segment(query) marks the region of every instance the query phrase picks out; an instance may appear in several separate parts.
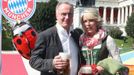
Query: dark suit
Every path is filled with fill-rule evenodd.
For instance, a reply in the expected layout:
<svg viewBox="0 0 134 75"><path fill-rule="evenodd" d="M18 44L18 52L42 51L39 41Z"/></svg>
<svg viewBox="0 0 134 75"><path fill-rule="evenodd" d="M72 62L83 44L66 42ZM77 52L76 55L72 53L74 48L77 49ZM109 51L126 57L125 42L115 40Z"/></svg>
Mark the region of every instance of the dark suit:
<svg viewBox="0 0 134 75"><path fill-rule="evenodd" d="M30 64L32 67L40 71L41 71L41 75L57 75L56 70L55 70L53 65L52 64L53 59L57 54L58 56L59 52L63 52L63 50L60 39L58 35L56 26L54 26L50 28L45 31L44 31L40 33L36 42L35 48L31 51ZM73 38L75 37L74 41L76 42L77 46L80 46L78 45L79 39L79 37L81 33L81 31L79 32L77 28L76 30L72 31L71 34ZM80 49L78 52L78 58L81 58L79 57L80 55L80 51L79 53ZM80 59L77 60L79 60L78 63L80 62Z"/></svg>

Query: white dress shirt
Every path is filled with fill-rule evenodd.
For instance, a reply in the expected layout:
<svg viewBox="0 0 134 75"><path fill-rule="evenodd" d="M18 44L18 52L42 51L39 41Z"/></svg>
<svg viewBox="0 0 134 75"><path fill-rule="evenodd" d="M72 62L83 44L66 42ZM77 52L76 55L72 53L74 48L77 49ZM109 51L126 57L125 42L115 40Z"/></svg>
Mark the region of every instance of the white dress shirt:
<svg viewBox="0 0 134 75"><path fill-rule="evenodd" d="M70 67L71 71L70 69L70 75L77 75L78 61L78 48L77 48L75 43L74 42L73 38L71 37L71 33L69 32L68 34L67 32L62 26L57 23L56 26L59 37L62 44L63 50L65 52L69 53L70 55ZM70 29L71 31L71 28Z"/></svg>

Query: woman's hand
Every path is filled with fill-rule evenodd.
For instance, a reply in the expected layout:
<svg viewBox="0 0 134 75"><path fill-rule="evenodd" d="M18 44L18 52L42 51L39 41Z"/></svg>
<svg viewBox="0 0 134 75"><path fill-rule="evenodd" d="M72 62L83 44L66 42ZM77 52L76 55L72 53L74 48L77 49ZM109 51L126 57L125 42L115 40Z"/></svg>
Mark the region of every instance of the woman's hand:
<svg viewBox="0 0 134 75"><path fill-rule="evenodd" d="M100 73L105 70L104 69L104 68L100 66L95 67L97 68L99 74Z"/></svg>

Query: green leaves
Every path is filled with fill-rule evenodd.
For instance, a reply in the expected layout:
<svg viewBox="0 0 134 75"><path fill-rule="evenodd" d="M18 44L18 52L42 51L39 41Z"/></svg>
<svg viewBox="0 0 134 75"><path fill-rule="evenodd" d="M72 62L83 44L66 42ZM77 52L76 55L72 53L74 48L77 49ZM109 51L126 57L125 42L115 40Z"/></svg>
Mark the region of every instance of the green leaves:
<svg viewBox="0 0 134 75"><path fill-rule="evenodd" d="M127 24L125 28L126 31L128 35L129 36L133 38L134 38L134 13L132 13L132 14L128 19Z"/></svg>
<svg viewBox="0 0 134 75"><path fill-rule="evenodd" d="M54 25L55 25L56 18L55 15L55 9L57 2L56 0L51 0L47 3L40 2L35 5L37 6L36 9L35 13L29 21L30 21L31 25L35 28L37 32L40 32Z"/></svg>

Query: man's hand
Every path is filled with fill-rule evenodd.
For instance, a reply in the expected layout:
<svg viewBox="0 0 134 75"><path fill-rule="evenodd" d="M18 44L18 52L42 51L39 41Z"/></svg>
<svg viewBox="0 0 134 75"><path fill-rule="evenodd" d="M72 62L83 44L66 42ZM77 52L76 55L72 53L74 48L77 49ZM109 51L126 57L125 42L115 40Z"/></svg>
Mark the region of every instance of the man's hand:
<svg viewBox="0 0 134 75"><path fill-rule="evenodd" d="M69 67L69 61L67 60L63 60L62 61L61 56L58 55L54 57L53 62L54 67L59 70L61 69L65 69L68 65Z"/></svg>

